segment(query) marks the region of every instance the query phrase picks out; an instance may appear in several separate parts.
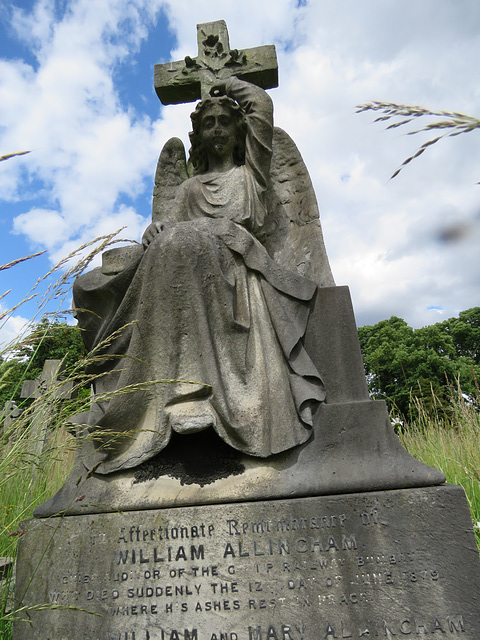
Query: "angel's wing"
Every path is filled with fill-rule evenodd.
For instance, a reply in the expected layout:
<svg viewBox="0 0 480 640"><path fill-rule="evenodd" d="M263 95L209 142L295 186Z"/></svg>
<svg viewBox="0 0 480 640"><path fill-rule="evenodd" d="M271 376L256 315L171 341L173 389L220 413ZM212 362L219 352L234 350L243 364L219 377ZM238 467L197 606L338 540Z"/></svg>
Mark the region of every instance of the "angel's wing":
<svg viewBox="0 0 480 640"><path fill-rule="evenodd" d="M184 146L182 142L179 138L171 138L164 146L160 154L157 164L153 194L152 215L152 221L171 222L178 222L180 213L178 206L178 199L177 195L180 186L189 176Z"/></svg>
<svg viewBox="0 0 480 640"><path fill-rule="evenodd" d="M160 154L157 165L153 195L152 212L152 221L177 222L181 219L182 208L178 196L180 185L189 177L188 172L184 147L182 141L177 138L171 138L164 146ZM105 251L102 255L102 271L104 275L114 275L122 271L143 255L143 246L138 244L119 247Z"/></svg>
<svg viewBox="0 0 480 640"><path fill-rule="evenodd" d="M264 237L264 245L273 259L287 268L298 272L324 287L335 285L325 249L316 198L311 180L301 155L292 139L281 129L275 126L274 133L270 183L267 195L268 222Z"/></svg>

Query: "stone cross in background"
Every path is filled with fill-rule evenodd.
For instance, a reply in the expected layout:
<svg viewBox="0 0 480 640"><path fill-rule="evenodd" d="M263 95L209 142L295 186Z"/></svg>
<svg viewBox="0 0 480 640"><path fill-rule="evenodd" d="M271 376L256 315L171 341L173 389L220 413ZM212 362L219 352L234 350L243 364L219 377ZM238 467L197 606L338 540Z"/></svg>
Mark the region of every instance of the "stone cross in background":
<svg viewBox="0 0 480 640"><path fill-rule="evenodd" d="M59 400L66 400L76 396L76 391L73 390L74 381L68 381L62 382L60 377L65 365L62 360L46 360L43 369L42 373L37 379L24 381L21 392L21 398L39 399L33 413L31 421L32 447L32 453L41 455L47 439L49 427L51 426L52 408L52 402Z"/></svg>
<svg viewBox="0 0 480 640"><path fill-rule="evenodd" d="M196 58L186 56L184 60L155 65L154 84L157 95L164 105L184 103L207 98L211 88L218 81L225 80L232 75L266 89L278 87L278 67L274 45L266 45L244 50L230 49L228 31L224 20L197 25L198 54Z"/></svg>
<svg viewBox="0 0 480 640"><path fill-rule="evenodd" d="M40 376L33 380L25 380L22 385L21 398L41 398L50 388L50 394L49 399L68 399L72 397L73 381L61 382L61 375L64 369L63 361L58 359L53 359L44 361L43 371ZM57 381L60 383L57 387L51 388Z"/></svg>

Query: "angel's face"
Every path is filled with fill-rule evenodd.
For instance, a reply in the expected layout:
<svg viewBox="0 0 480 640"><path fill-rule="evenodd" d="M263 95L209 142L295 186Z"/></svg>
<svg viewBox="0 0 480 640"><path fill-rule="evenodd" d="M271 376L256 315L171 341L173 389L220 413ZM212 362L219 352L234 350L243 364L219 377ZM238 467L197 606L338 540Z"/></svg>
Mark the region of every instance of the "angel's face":
<svg viewBox="0 0 480 640"><path fill-rule="evenodd" d="M208 155L212 155L221 158L232 156L236 143L236 128L234 119L228 107L218 104L214 104L206 109L201 120L200 129L200 139Z"/></svg>

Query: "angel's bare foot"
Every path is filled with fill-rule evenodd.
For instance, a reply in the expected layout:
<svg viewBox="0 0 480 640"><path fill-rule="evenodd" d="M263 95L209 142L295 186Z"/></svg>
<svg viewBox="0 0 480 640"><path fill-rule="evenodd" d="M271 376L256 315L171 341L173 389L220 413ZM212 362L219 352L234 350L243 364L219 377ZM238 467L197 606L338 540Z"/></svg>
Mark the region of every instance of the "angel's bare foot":
<svg viewBox="0 0 480 640"><path fill-rule="evenodd" d="M172 430L180 434L195 433L216 425L217 421L215 413L213 409L207 401L190 401L186 402L181 402L172 406L168 407L168 412L169 422Z"/></svg>

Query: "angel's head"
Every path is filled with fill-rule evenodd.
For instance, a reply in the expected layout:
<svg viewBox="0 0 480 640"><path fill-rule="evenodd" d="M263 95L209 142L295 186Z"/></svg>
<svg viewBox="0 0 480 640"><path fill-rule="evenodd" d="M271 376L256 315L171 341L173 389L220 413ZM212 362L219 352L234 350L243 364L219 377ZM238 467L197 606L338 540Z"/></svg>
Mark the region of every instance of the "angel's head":
<svg viewBox="0 0 480 640"><path fill-rule="evenodd" d="M190 157L195 173L203 173L209 170L209 154L213 145L218 152L231 154L234 164L241 165L245 163L245 156L246 122L243 111L239 105L232 99L226 96L208 98L200 102L191 116L193 131L189 134L191 143Z"/></svg>

